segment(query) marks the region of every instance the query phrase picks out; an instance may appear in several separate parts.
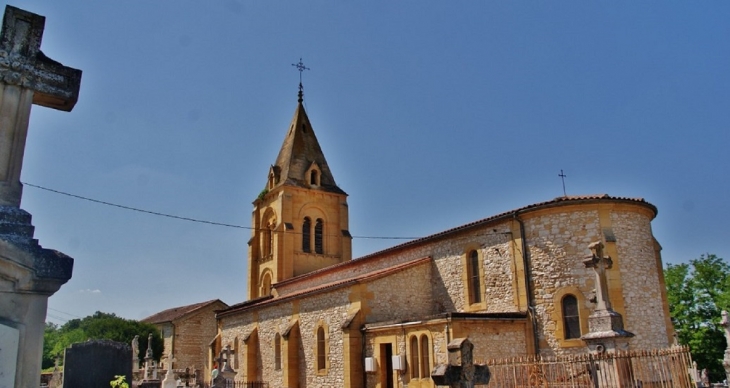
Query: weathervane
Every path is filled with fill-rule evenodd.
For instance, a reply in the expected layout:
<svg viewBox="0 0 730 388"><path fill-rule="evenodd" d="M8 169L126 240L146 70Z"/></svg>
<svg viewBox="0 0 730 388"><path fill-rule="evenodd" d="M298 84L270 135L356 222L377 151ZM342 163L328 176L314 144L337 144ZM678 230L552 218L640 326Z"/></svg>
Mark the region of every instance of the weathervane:
<svg viewBox="0 0 730 388"><path fill-rule="evenodd" d="M302 78L302 74L304 70L310 70L310 68L306 67L305 66L302 61L302 60L301 56L300 59L298 63L294 64L291 65L295 67L296 67L300 74L299 75L300 80L299 84L298 101L300 104L303 100L303 91Z"/></svg>
<svg viewBox="0 0 730 388"><path fill-rule="evenodd" d="M561 177L564 194L564 197L567 197L565 186L565 183L564 178L568 176L567 175L566 176L561 168L560 172L561 173L557 175L560 177Z"/></svg>

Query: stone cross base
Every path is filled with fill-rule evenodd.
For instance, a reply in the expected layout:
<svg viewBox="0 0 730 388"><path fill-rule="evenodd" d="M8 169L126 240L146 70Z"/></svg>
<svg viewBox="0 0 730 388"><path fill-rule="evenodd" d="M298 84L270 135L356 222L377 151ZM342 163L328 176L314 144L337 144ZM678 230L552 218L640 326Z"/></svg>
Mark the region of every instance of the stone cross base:
<svg viewBox="0 0 730 388"><path fill-rule="evenodd" d="M589 332L581 337L588 345L590 352L595 353L614 352L620 350L628 350L628 339L634 336L634 334L623 329L622 315L610 309L602 310L595 311L588 317L589 328Z"/></svg>
<svg viewBox="0 0 730 388"><path fill-rule="evenodd" d="M632 334L624 330L622 316L611 309L607 309L605 310L598 310L593 312L588 318L589 334L594 333L612 332L623 333L622 336L627 336L632 337Z"/></svg>

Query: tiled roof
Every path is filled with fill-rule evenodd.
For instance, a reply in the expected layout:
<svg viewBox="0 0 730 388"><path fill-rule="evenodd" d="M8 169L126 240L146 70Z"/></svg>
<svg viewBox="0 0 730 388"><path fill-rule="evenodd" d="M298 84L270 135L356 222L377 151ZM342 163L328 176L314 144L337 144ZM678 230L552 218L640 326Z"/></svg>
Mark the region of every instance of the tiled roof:
<svg viewBox="0 0 730 388"><path fill-rule="evenodd" d="M217 317L219 317L233 313L243 311L254 307L283 302L288 300L331 290L362 282L369 281L390 275L397 272L432 261L431 257L426 257L413 260L394 266L369 272L355 277L341 279L336 281L323 284L294 292L283 297L268 297L260 298L239 304L217 312Z"/></svg>
<svg viewBox="0 0 730 388"><path fill-rule="evenodd" d="M606 200L614 202L625 202L643 205L652 210L655 216L658 212L656 207L642 198L618 197L613 197L607 194L594 194L590 195L582 195L557 197L552 200L533 204L509 211L443 231L432 235L417 239L382 250L362 257L356 260L362 260L370 257L379 256L385 253L431 241L456 233L464 231L468 229L529 212L541 209L565 205L595 202Z"/></svg>
<svg viewBox="0 0 730 388"><path fill-rule="evenodd" d="M536 203L502 213L440 232L435 234L413 240L379 251L372 253L362 257L327 267L279 282L277 285L281 285L296 282L302 279L313 277L326 272L344 267L360 265L364 261L368 261L388 253L435 240L476 227L536 210L553 207L590 202L597 202L606 200L616 202L623 202L639 204L645 206L651 210L656 217L657 212L657 208L642 198L618 197L614 197L607 194L592 194L588 195L581 195L557 197L552 200Z"/></svg>
<svg viewBox="0 0 730 388"><path fill-rule="evenodd" d="M143 319L142 322L145 322L155 324L173 321L193 312L208 306L208 305L219 302L226 306L226 304L218 299L215 299L204 302L183 306L168 309Z"/></svg>

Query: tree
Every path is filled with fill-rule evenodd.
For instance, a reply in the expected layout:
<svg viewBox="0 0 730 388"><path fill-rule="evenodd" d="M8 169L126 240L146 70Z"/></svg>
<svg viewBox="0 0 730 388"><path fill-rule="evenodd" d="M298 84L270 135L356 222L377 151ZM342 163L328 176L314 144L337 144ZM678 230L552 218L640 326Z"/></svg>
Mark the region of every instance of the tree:
<svg viewBox="0 0 730 388"><path fill-rule="evenodd" d="M51 323L47 323L44 339L43 368L53 367L56 356L62 356L66 348L74 343L82 342L92 339L105 339L129 344L135 336L139 334L139 358L144 359L150 332L153 336L152 347L154 358L159 361L164 347L160 332L154 325L133 320L125 319L109 313L97 312L93 315L80 319L73 319L59 327Z"/></svg>
<svg viewBox="0 0 730 388"><path fill-rule="evenodd" d="M723 329L719 324L721 317L721 311L730 309L730 266L714 254L707 254L686 263L676 265L668 264L664 272L671 318L678 336L679 343L690 347L693 360L697 362L699 368L707 368L712 381L721 381L725 379L725 373L721 363L727 345Z"/></svg>

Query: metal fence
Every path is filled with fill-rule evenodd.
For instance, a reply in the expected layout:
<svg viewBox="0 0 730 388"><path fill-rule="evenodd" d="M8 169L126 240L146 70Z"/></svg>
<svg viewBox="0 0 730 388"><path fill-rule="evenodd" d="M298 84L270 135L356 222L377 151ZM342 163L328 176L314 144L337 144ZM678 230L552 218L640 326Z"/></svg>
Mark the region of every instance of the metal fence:
<svg viewBox="0 0 730 388"><path fill-rule="evenodd" d="M265 382L259 381L237 381L227 380L225 384L224 388L269 388L269 384ZM209 384L203 384L200 388L209 388L212 386Z"/></svg>
<svg viewBox="0 0 730 388"><path fill-rule="evenodd" d="M648 351L630 351L607 354L591 354L557 357L530 356L481 362L490 367L491 377L488 387L493 388L534 387L576 388L621 387L650 388L685 388L696 387L692 373L692 362L689 347L678 347Z"/></svg>

